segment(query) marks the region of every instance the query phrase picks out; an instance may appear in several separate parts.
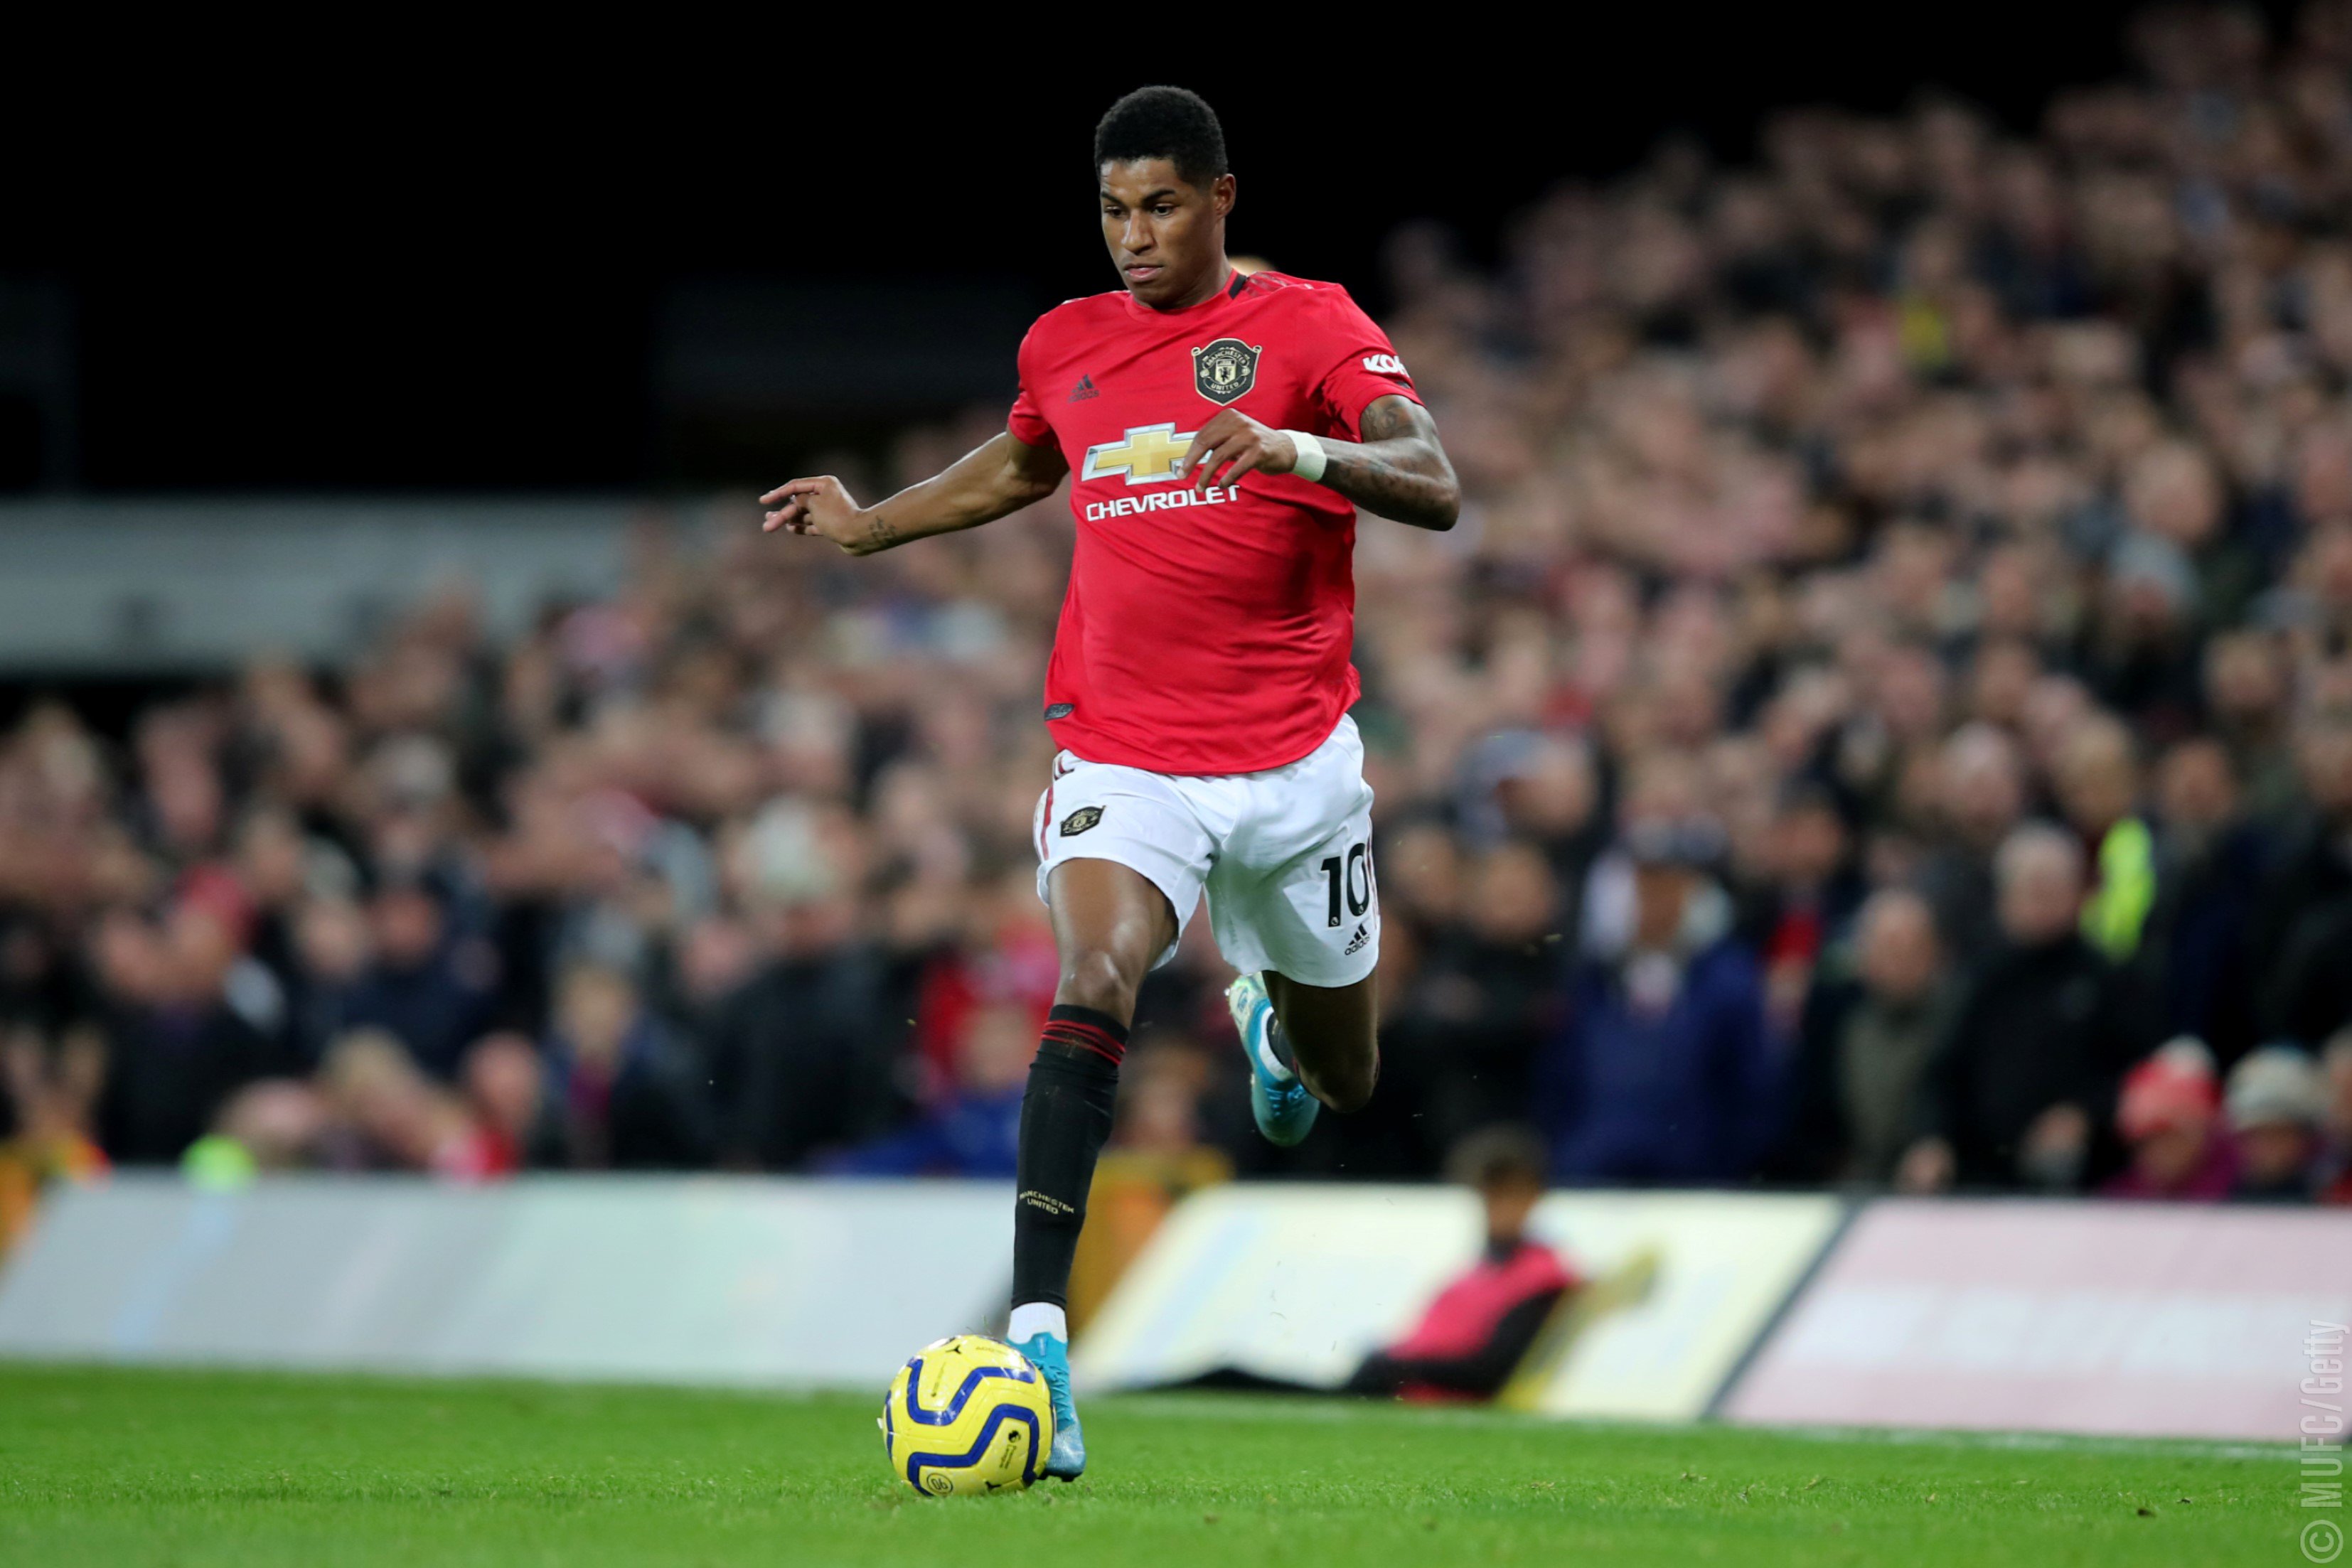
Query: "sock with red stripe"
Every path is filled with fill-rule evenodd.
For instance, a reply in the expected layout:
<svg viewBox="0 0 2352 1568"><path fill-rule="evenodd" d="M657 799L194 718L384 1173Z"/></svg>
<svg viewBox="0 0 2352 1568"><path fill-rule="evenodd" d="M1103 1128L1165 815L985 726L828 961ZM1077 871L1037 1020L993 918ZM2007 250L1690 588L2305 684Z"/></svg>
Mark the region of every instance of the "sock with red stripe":
<svg viewBox="0 0 2352 1568"><path fill-rule="evenodd" d="M1013 1305L1016 1308L1035 1304L1066 1307L1068 1281L1095 1166L1110 1130L1119 1063L1126 1046L1129 1029L1108 1014L1080 1006L1055 1006L1051 1009L1029 1076L1022 1110L1017 1160Z"/></svg>

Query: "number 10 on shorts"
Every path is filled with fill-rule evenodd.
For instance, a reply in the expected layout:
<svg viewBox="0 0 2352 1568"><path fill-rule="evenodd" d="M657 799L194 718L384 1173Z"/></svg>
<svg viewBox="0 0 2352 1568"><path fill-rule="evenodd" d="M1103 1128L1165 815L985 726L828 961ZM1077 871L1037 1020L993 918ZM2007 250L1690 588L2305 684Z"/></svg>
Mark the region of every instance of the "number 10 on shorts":
<svg viewBox="0 0 2352 1568"><path fill-rule="evenodd" d="M1328 883L1328 925L1336 928L1343 923L1343 896L1347 915L1360 917L1369 910L1371 899L1371 872L1368 845L1360 842L1349 846L1344 857L1335 855L1325 858L1319 864Z"/></svg>

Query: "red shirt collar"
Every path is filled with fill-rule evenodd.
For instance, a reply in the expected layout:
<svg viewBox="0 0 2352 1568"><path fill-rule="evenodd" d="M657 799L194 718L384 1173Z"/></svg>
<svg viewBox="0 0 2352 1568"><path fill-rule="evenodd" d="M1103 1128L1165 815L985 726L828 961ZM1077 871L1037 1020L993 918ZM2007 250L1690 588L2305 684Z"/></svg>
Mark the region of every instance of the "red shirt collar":
<svg viewBox="0 0 2352 1568"><path fill-rule="evenodd" d="M1143 304L1129 290L1121 289L1127 308L1140 318L1162 320L1178 320L1210 312L1234 298L1243 277L1229 264L1220 287L1206 298L1193 305L1174 309L1164 310Z"/></svg>

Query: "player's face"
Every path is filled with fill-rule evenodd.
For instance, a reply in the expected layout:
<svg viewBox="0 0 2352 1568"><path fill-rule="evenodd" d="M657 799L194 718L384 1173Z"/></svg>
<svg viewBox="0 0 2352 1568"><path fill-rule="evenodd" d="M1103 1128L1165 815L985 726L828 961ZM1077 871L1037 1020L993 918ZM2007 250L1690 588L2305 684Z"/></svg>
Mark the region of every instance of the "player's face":
<svg viewBox="0 0 2352 1568"><path fill-rule="evenodd" d="M1142 303L1162 309L1199 303L1223 283L1223 220L1233 204L1235 184L1233 175L1222 175L1205 188L1184 183L1169 160L1155 159L1102 165L1099 188L1101 220L1107 246L1126 287Z"/></svg>
<svg viewBox="0 0 2352 1568"><path fill-rule="evenodd" d="M1530 1215L1545 1193L1541 1183L1515 1176L1498 1180L1482 1189L1490 1241L1513 1241L1523 1235Z"/></svg>

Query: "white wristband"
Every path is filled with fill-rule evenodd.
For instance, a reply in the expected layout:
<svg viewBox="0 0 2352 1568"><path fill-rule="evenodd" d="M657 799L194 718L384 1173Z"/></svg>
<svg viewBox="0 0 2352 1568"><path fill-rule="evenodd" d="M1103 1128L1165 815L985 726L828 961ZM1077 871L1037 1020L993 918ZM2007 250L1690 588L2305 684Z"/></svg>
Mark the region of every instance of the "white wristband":
<svg viewBox="0 0 2352 1568"><path fill-rule="evenodd" d="M1285 430L1284 434L1293 442L1296 455L1292 472L1297 476L1310 482L1319 482L1326 470L1328 456L1319 440L1312 434L1296 430Z"/></svg>

